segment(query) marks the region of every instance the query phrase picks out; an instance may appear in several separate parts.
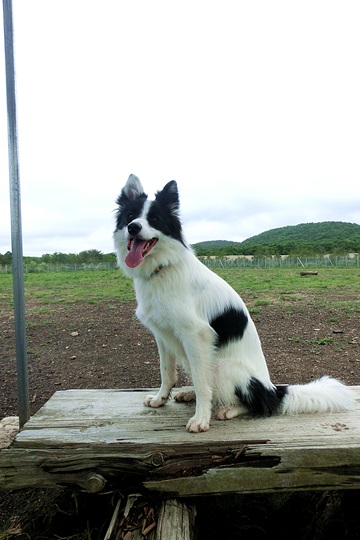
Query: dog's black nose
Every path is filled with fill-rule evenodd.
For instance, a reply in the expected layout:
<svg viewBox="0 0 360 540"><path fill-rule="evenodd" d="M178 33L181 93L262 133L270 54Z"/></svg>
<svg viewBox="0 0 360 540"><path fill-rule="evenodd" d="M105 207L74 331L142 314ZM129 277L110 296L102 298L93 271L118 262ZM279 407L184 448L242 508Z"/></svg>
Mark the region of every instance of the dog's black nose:
<svg viewBox="0 0 360 540"><path fill-rule="evenodd" d="M129 234L134 235L138 234L141 231L142 227L140 223L137 222L133 222L128 225L128 230Z"/></svg>

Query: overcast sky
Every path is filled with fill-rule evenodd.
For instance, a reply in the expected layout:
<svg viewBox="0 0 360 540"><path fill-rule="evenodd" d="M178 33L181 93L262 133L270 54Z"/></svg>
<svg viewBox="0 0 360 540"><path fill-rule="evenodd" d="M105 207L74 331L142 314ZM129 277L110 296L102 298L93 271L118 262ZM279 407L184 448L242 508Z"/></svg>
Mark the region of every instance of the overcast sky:
<svg viewBox="0 0 360 540"><path fill-rule="evenodd" d="M213 239L242 240L272 228L313 221L335 220L360 223L360 1L194 0L96 0L13 0L14 14L20 161L23 225L23 250L25 255L98 249L106 253L113 251L113 237L115 200L130 173L138 174L149 196L171 179L178 180L185 232L190 243ZM0 53L0 253L11 250L10 233L4 52Z"/></svg>

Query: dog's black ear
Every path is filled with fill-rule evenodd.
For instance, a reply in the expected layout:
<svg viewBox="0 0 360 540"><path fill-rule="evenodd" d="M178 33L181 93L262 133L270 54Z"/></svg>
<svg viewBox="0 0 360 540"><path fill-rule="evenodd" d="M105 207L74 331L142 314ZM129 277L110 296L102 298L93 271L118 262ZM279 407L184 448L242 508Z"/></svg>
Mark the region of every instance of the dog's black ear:
<svg viewBox="0 0 360 540"><path fill-rule="evenodd" d="M177 184L175 180L172 180L164 186L163 190L156 193L156 200L163 206L167 206L171 210L176 212L179 208L179 204L180 204Z"/></svg>
<svg viewBox="0 0 360 540"><path fill-rule="evenodd" d="M162 191L156 192L156 202L161 208L165 208L171 215L171 219L167 221L169 221L169 230L168 234L174 238L179 241L187 248L189 247L183 237L182 232L182 227L180 218L179 213L179 206L180 206L178 189L176 181L172 180L166 184Z"/></svg>

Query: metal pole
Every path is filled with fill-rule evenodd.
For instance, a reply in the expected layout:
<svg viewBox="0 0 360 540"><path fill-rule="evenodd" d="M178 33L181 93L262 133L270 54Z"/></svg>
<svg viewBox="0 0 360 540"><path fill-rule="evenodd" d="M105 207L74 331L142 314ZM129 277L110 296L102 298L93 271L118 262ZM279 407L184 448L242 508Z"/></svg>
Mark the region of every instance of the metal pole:
<svg viewBox="0 0 360 540"><path fill-rule="evenodd" d="M4 37L5 49L6 79L7 101L9 169L10 195L11 224L12 259L15 329L17 376L19 420L21 428L30 417L29 404L29 395L26 338L23 261L21 215L20 182L18 149L15 83L14 52L13 29L12 0L3 0Z"/></svg>

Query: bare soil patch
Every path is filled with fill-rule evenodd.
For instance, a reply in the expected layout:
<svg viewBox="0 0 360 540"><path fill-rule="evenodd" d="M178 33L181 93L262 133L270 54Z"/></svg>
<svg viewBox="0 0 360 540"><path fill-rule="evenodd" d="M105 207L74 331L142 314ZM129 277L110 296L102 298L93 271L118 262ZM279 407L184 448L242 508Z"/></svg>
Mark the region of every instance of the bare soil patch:
<svg viewBox="0 0 360 540"><path fill-rule="evenodd" d="M125 304L114 301L110 306L80 302L64 305L47 312L38 312L35 304L29 306L27 337L31 414L36 412L56 390L72 388L135 388L156 387L160 381L157 351L153 336L138 322L134 314L136 306L134 302ZM272 378L274 383L304 383L323 375L332 375L351 385L360 384L360 313L353 312L350 317L347 309L325 309L318 306L309 299L304 298L300 301L262 306L258 313L252 314L259 333ZM16 366L15 361L13 312L10 307L1 309L0 318L1 338L0 417L17 414ZM188 378L180 373L179 383L188 384Z"/></svg>
<svg viewBox="0 0 360 540"><path fill-rule="evenodd" d="M135 304L112 301L111 306L81 302L61 305L55 309L40 311L36 302L28 303L27 337L31 414L35 413L57 390L72 388L130 388L157 387L160 381L156 344L151 334L139 324L134 315ZM305 383L323 375L332 375L351 385L360 385L360 313L339 307L323 308L310 297L303 296L300 300L264 305L252 314L260 335L273 383ZM89 496L85 494L55 493L42 490L27 490L19 492L0 492L0 538L100 538L107 518L103 505L109 515L113 502L113 494L105 496ZM227 538L263 538L272 528L265 529L270 524L275 527L276 519L284 519L285 509L291 515L289 497L280 504L272 498L255 498L259 513L250 512L254 505L249 505L247 514L241 506L230 512L231 504L217 506L218 520L223 521ZM17 415L17 400L13 313L11 307L1 306L0 311L0 417ZM359 504L360 498L358 491L344 496L326 524L326 537L359 538L360 534L353 523L354 513L345 519L351 508ZM299 495L291 495L302 520L298 530L292 530L292 538L314 538L313 516L319 505L327 505L323 494ZM203 502L199 507L204 526L210 522L206 539L224 537L224 530L210 520ZM189 384L189 379L180 373L179 384ZM228 531L228 524L234 519L233 532ZM279 530L286 533L286 528L283 522ZM253 513L254 523L248 523ZM311 529L310 537L305 532Z"/></svg>

